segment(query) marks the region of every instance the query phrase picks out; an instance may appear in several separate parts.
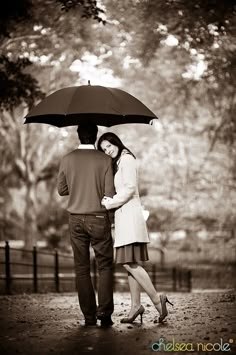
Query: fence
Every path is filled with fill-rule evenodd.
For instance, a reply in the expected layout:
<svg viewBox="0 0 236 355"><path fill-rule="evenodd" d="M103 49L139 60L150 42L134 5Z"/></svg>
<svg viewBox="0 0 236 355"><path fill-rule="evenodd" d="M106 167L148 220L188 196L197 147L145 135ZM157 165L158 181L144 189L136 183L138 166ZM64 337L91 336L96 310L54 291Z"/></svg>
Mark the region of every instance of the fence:
<svg viewBox="0 0 236 355"><path fill-rule="evenodd" d="M26 292L66 292L76 290L75 283L74 263L73 256L60 253L56 250L53 252L48 252L40 251L35 247L31 250L11 248L7 241L4 247L0 247L0 294L8 294ZM145 263L144 266L151 278L154 285L158 287L158 290L167 291L191 291L192 285L191 271L185 269L175 268L164 268L152 263ZM115 291L128 291L127 273L120 265L114 265L113 280ZM91 257L91 275L95 289L97 289L98 274L95 259Z"/></svg>

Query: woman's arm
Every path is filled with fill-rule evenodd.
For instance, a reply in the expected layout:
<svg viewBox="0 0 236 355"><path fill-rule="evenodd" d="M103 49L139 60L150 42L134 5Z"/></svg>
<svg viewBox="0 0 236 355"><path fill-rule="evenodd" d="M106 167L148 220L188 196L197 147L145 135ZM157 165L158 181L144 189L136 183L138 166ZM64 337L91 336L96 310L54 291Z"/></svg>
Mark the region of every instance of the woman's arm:
<svg viewBox="0 0 236 355"><path fill-rule="evenodd" d="M121 206L130 200L134 194L136 190L137 178L136 163L135 159L132 155L128 154L125 154L121 156L121 158L119 168L121 171L123 186L113 197L114 198L105 199L104 202L106 209L110 209L119 207Z"/></svg>

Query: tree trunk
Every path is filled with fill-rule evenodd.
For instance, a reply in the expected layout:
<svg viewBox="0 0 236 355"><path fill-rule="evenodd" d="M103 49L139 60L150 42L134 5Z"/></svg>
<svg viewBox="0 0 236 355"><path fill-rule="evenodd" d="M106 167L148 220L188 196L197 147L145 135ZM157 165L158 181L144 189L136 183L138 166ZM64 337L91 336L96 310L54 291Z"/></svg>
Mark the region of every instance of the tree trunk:
<svg viewBox="0 0 236 355"><path fill-rule="evenodd" d="M37 245L36 244L37 238L37 233L38 233L36 221L37 221L36 208L36 185L32 183L28 183L26 187L25 209L24 214L24 231L25 249L27 249L32 250L33 246Z"/></svg>

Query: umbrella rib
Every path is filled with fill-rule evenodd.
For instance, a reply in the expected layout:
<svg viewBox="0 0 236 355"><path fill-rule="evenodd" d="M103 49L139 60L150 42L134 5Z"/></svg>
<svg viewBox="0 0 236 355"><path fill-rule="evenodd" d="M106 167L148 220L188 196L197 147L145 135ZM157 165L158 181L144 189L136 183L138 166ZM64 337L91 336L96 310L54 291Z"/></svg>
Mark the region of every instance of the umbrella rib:
<svg viewBox="0 0 236 355"><path fill-rule="evenodd" d="M75 87L75 89L73 95L71 97L70 102L67 109L69 112L70 107L75 95L76 95L76 91L78 87ZM67 115L65 112L64 116L66 117Z"/></svg>
<svg viewBox="0 0 236 355"><path fill-rule="evenodd" d="M112 97L114 100L115 102L116 97L115 99L113 92L110 90L112 89L107 87L106 89L107 89L109 93ZM113 108L115 112L119 113L118 114L123 116L124 117L126 116L115 108Z"/></svg>

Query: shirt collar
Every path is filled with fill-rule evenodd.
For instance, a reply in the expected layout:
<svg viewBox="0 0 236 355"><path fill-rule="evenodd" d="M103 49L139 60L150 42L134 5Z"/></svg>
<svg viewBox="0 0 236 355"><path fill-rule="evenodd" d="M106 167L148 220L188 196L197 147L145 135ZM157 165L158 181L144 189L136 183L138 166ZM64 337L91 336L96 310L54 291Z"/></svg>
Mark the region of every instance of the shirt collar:
<svg viewBox="0 0 236 355"><path fill-rule="evenodd" d="M78 147L78 149L95 149L95 146L91 144L80 144Z"/></svg>

